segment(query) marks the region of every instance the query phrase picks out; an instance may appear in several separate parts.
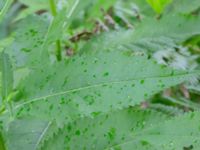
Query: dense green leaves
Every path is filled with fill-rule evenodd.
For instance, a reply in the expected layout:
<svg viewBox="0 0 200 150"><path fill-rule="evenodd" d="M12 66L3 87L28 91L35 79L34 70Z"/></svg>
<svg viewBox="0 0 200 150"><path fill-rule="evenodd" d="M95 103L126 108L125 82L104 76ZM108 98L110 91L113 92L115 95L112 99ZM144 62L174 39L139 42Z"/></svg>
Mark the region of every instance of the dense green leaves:
<svg viewBox="0 0 200 150"><path fill-rule="evenodd" d="M5 150L64 150L68 149L75 150L83 149L108 150L161 150L184 150L191 149L198 150L199 146L200 130L200 116L199 112L183 113L192 110L198 110L198 96L193 96L184 85L184 81L193 81L187 84L193 85L200 73L197 60L199 52L197 38L200 33L199 0L179 0L175 1L167 0L112 0L108 1L104 0L44 0L22 0L14 2L10 10L17 13L6 22L0 32L7 34L7 38L0 40L0 105L0 149ZM174 55L160 55L159 58L163 60L165 65L158 64L157 57L153 58L158 51L165 53L169 50L184 58L193 54L193 45L197 46L194 56L190 59L197 62L195 67L180 67L186 70L177 70L169 67ZM0 2L0 21L5 15L12 1L8 0ZM190 42L192 36L196 42ZM175 99L180 96L181 102ZM181 87L175 86L182 83ZM186 45L181 45L186 41Z"/></svg>

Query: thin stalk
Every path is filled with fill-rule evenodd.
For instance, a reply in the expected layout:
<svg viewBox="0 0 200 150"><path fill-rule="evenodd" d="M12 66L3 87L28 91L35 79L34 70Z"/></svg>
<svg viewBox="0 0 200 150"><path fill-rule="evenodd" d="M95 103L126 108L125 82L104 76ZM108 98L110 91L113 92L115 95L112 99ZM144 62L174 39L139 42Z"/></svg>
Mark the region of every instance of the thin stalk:
<svg viewBox="0 0 200 150"><path fill-rule="evenodd" d="M58 61L61 61L62 57L61 52L61 43L59 39L56 41L56 56ZM53 18L54 17L57 15L57 11L55 1L53 0L49 0L50 7Z"/></svg>
<svg viewBox="0 0 200 150"><path fill-rule="evenodd" d="M173 102L171 103L179 104L179 105L187 107L192 109L196 110L200 109L198 107L193 105L193 104L187 102L187 104L185 101L181 101L171 97L165 96L164 98L167 100Z"/></svg>
<svg viewBox="0 0 200 150"><path fill-rule="evenodd" d="M4 17L6 14L6 13L8 10L13 1L14 0L7 0L4 6L0 12L0 23Z"/></svg>
<svg viewBox="0 0 200 150"><path fill-rule="evenodd" d="M56 5L54 0L49 0L50 7L52 15L55 17L57 14Z"/></svg>
<svg viewBox="0 0 200 150"><path fill-rule="evenodd" d="M6 108L7 108L10 113L10 116L13 117L13 113L12 100L13 97L11 96L12 94L11 95L13 88L13 74L12 65L11 63L8 55L3 52L5 51L1 52L0 57L0 71L2 72L1 79L2 83L1 84L2 88L1 93L2 91L1 95L2 93L3 103Z"/></svg>
<svg viewBox="0 0 200 150"><path fill-rule="evenodd" d="M57 50L56 53L57 60L60 61L62 59L61 52L61 44L60 40L57 40L56 43Z"/></svg>
<svg viewBox="0 0 200 150"><path fill-rule="evenodd" d="M180 97L179 99L184 102L188 104L192 107L193 107L194 110L200 110L200 105L199 104L192 101L183 97Z"/></svg>
<svg viewBox="0 0 200 150"><path fill-rule="evenodd" d="M15 116L14 115L12 103L11 101L7 101L7 106L9 110L10 114L11 117Z"/></svg>

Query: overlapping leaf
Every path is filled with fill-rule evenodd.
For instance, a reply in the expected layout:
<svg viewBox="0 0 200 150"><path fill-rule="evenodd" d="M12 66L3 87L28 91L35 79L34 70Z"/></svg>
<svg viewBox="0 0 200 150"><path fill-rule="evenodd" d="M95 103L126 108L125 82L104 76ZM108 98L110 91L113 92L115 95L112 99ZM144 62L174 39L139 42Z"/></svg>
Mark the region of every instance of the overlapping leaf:
<svg viewBox="0 0 200 150"><path fill-rule="evenodd" d="M48 21L48 20L43 17L38 17L40 16L32 15L34 16L30 16L20 22L17 26L17 28L15 32L14 39L13 43L7 47L6 46L5 52L9 54L9 55L12 60L12 64L13 64L15 68L28 66L36 64L38 64L38 57L42 49L42 46L45 41L45 36L47 32L49 22Z"/></svg>
<svg viewBox="0 0 200 150"><path fill-rule="evenodd" d="M58 130L54 122L53 121L51 122L43 120L40 120L32 118L22 118L13 121L9 124L8 131L6 134L6 140L7 140L6 144L8 148L8 149L15 150L28 150L26 149L32 150L36 150L40 148L43 143L45 139L47 139L53 135L56 130Z"/></svg>
<svg viewBox="0 0 200 150"><path fill-rule="evenodd" d="M60 150L69 149L97 149L95 150L101 149L105 149L105 148L119 143L124 142L132 138L133 134L129 134L132 132L136 133L141 131L151 126L159 121L163 121L169 118L165 115L152 111L143 111L132 108L110 113L109 114L97 116L95 119L86 118L78 120L74 122L67 124L58 134L54 136L54 138L46 142L42 148L44 150L52 150L58 147Z"/></svg>
<svg viewBox="0 0 200 150"><path fill-rule="evenodd" d="M138 150L158 150L162 149L165 150L169 150L173 149L180 150L186 149L188 147L193 147L194 150L198 150L199 146L197 145L200 135L199 124L200 126L199 112L190 113L185 115L174 118L168 121L166 117L154 112L148 112L134 111L134 109L129 109L120 111L101 116L99 116L94 119L86 119L75 122L67 125L54 139L49 141L44 145L44 149L53 150L60 145L54 144L53 141L56 143L59 142L66 146L60 147L60 150L69 149L74 149L78 150L81 149L110 150L114 149L127 150L131 149Z"/></svg>
<svg viewBox="0 0 200 150"><path fill-rule="evenodd" d="M174 15L170 14L165 16L159 20L151 18L148 18L144 19L142 23L138 25L135 30L123 31L125 30L106 33L100 36L98 36L86 44L82 49L82 51L91 50L108 49L106 48L118 49L122 49L127 46L131 45L133 50L140 50L138 51L144 50L149 51L149 50L153 51L158 50L157 48L162 46L166 47L167 46L171 46L171 42L173 44L182 42L188 38L195 35L200 34L199 25L200 27L200 17L198 16L192 16Z"/></svg>

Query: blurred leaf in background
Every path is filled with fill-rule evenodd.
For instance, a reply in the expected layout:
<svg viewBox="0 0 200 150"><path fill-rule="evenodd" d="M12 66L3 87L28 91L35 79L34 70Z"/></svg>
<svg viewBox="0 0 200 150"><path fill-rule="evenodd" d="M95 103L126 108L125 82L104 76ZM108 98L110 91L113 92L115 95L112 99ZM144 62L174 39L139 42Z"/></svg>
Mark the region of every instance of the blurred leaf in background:
<svg viewBox="0 0 200 150"><path fill-rule="evenodd" d="M147 0L148 4L149 3L156 13L161 14L164 10L165 7L173 1L171 0Z"/></svg>

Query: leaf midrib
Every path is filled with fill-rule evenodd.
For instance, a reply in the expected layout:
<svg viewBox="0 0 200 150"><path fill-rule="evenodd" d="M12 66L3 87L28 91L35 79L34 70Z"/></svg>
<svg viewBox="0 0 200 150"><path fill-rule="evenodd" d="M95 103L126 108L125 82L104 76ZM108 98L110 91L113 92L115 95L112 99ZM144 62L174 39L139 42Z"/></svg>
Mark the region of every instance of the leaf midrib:
<svg viewBox="0 0 200 150"><path fill-rule="evenodd" d="M51 126L52 122L50 122L52 121L48 122L46 127L44 129L40 135L38 140L37 141L34 149L37 150L39 145L47 132L48 132L49 127Z"/></svg>

